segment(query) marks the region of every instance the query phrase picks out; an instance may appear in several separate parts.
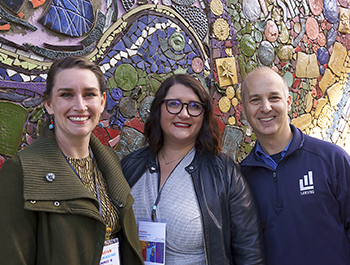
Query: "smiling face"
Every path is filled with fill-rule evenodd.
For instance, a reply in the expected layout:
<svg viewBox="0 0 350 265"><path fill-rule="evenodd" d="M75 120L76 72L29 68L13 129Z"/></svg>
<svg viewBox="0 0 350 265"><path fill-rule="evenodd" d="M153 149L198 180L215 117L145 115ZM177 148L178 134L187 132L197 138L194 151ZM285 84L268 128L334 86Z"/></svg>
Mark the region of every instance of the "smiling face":
<svg viewBox="0 0 350 265"><path fill-rule="evenodd" d="M266 139L274 139L279 141L281 140L290 134L290 130L288 117L288 113L291 108L291 97L284 92L284 88L285 84L280 76L272 70L267 68L262 68L252 73L244 82L244 87L243 91L244 95L243 100L243 111L248 121L252 127L260 142Z"/></svg>
<svg viewBox="0 0 350 265"><path fill-rule="evenodd" d="M164 138L164 144L174 144L178 146L184 146L195 145L198 134L202 126L204 114L202 113L197 117L190 116L187 111L186 104L183 108L179 114L171 114L167 111L165 102L163 102L161 106L161 113L160 124L163 132ZM198 96L194 93L192 89L185 86L181 84L175 84L169 88L168 92L164 100L171 99L177 99L184 103L188 103L191 101L201 102Z"/></svg>
<svg viewBox="0 0 350 265"><path fill-rule="evenodd" d="M45 107L49 114L54 116L55 135L58 142L68 143L75 140L79 141L89 138L92 131L98 123L100 115L104 109L106 97L105 93L101 94L97 77L91 70L75 68L60 70L55 77L51 96L44 101Z"/></svg>

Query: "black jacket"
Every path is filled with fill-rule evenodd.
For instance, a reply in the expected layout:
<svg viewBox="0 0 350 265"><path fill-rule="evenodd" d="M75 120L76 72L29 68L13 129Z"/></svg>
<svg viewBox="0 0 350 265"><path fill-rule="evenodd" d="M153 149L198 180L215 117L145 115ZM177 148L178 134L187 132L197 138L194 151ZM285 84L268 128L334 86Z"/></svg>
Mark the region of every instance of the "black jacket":
<svg viewBox="0 0 350 265"><path fill-rule="evenodd" d="M206 257L208 265L224 265L233 264L240 265L247 264L251 265L258 264L264 264L264 253L262 247L262 236L256 207L253 196L247 183L241 172L240 167L228 156L222 153L216 156L208 152L202 153L196 152L195 158L190 165L186 167L186 171L191 175L200 209L204 233L204 241ZM156 155L151 153L149 147L145 147L126 156L121 161L123 173L131 187L136 183L147 169L153 173L158 171L157 164Z"/></svg>

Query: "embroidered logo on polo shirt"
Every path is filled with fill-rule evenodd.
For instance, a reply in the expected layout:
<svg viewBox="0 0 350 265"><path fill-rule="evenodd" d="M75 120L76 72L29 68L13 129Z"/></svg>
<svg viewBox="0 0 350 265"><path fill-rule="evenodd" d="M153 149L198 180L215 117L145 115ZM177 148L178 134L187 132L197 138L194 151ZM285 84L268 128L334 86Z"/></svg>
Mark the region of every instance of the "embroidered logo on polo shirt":
<svg viewBox="0 0 350 265"><path fill-rule="evenodd" d="M300 194L303 195L314 194L315 192L314 190L313 175L312 171L309 171L307 175L303 175L305 176L301 179L299 179Z"/></svg>

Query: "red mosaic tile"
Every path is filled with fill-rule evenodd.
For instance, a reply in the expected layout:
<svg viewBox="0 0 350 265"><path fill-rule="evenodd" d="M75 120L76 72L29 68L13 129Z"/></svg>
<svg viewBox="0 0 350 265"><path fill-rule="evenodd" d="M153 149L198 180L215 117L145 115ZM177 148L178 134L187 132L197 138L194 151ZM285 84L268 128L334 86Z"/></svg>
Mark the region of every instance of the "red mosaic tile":
<svg viewBox="0 0 350 265"><path fill-rule="evenodd" d="M103 145L108 146L109 146L109 136L106 130L105 129L98 126L96 126L92 132L100 141Z"/></svg>
<svg viewBox="0 0 350 265"><path fill-rule="evenodd" d="M143 133L144 129L144 123L142 123L139 119L135 118L133 118L133 119L126 123L124 125L128 126L137 130Z"/></svg>

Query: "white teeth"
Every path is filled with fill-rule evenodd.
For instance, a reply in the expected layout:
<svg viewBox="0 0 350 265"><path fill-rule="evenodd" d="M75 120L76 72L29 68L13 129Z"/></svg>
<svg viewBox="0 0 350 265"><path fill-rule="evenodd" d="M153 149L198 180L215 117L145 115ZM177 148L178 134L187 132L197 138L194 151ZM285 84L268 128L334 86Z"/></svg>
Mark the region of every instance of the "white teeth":
<svg viewBox="0 0 350 265"><path fill-rule="evenodd" d="M70 120L77 121L85 121L90 117L69 117Z"/></svg>
<svg viewBox="0 0 350 265"><path fill-rule="evenodd" d="M273 117L269 117L267 118L260 118L260 120L265 122L270 121L274 118Z"/></svg>
<svg viewBox="0 0 350 265"><path fill-rule="evenodd" d="M190 125L189 124L175 123L175 125L185 127L190 127Z"/></svg>

